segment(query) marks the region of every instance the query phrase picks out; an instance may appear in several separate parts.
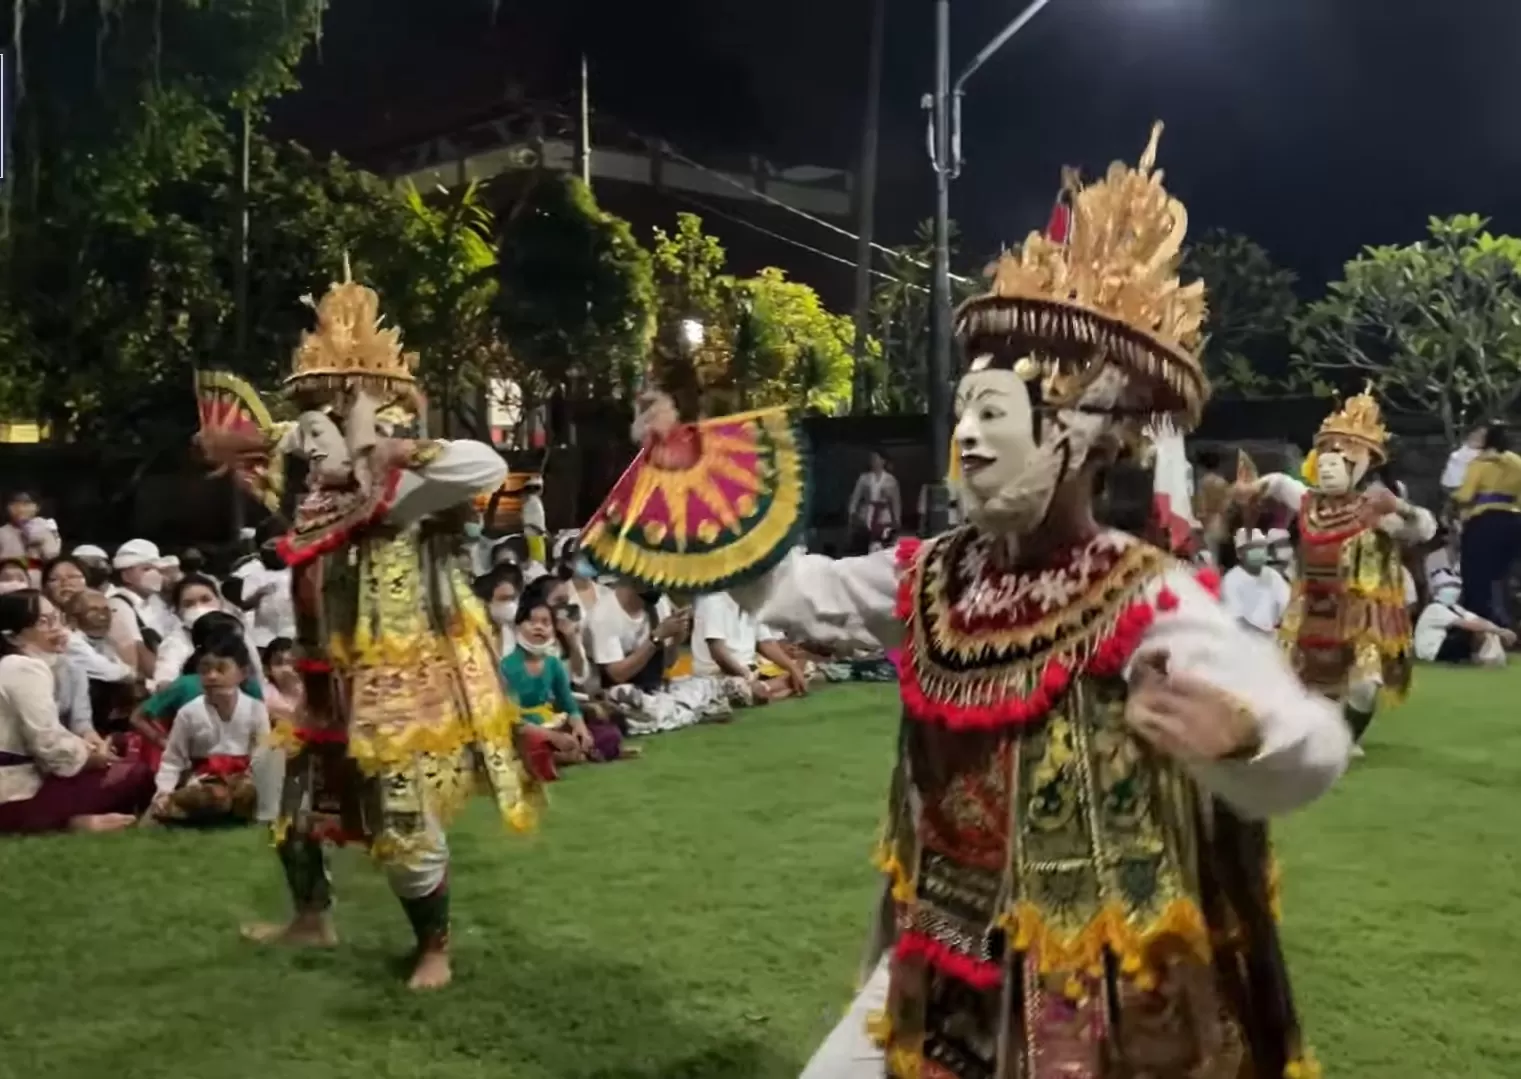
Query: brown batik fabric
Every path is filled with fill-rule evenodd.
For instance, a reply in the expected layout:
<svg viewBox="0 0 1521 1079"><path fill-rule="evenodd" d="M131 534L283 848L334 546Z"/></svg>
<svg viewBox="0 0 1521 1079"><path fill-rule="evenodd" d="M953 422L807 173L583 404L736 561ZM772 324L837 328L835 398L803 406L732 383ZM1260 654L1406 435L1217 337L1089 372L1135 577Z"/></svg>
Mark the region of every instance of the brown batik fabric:
<svg viewBox="0 0 1521 1079"><path fill-rule="evenodd" d="M209 823L221 820L253 821L257 807L257 792L252 776L246 772L227 776L205 776L195 777L170 795L165 806L157 814L159 819L181 823Z"/></svg>

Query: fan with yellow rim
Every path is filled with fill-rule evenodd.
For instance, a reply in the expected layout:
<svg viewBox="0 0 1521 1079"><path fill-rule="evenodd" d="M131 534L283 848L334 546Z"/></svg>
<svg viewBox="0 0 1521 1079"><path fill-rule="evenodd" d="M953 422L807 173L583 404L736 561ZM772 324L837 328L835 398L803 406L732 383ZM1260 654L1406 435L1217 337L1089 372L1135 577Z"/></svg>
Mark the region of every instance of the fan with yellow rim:
<svg viewBox="0 0 1521 1079"><path fill-rule="evenodd" d="M807 522L808 490L806 440L783 408L772 408L682 425L644 447L581 532L580 549L600 571L632 579L647 588L692 592L718 591L742 584L766 572L800 541Z"/></svg>
<svg viewBox="0 0 1521 1079"><path fill-rule="evenodd" d="M229 472L235 481L271 512L278 512L284 488L284 462L274 449L289 425L275 422L259 392L241 376L221 371L196 371L195 379L200 425L197 442L204 456L221 471Z"/></svg>

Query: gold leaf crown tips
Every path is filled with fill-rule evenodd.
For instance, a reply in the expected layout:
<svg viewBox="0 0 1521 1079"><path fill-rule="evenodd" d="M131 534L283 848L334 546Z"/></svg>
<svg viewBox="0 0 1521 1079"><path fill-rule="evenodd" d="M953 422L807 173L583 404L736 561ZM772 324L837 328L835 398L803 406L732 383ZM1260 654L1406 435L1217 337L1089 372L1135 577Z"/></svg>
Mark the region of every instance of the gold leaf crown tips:
<svg viewBox="0 0 1521 1079"><path fill-rule="evenodd" d="M346 256L343 283L332 283L320 302L313 303L309 295L302 300L316 310L316 329L304 333L293 355L292 372L286 383L356 380L380 383L394 382L415 383L416 353L403 353L400 329L384 326L379 310L379 295L372 289L352 280Z"/></svg>
<svg viewBox="0 0 1521 1079"><path fill-rule="evenodd" d="M1341 441L1350 441L1382 453L1388 437L1387 429L1383 423L1380 409L1370 382L1365 387L1363 392L1346 400L1342 407L1327 417L1319 429L1316 439L1317 444L1333 445Z"/></svg>
<svg viewBox="0 0 1521 1079"><path fill-rule="evenodd" d="M1182 285L1176 272L1187 227L1187 209L1162 186L1163 173L1154 167L1163 124L1157 122L1136 168L1115 161L1102 180L1084 187L1073 170L1064 170L1063 183L1072 200L1071 224L1066 237L1058 240L1033 231L1018 250L1005 252L990 268L991 297L1053 301L1078 305L1148 333L1164 345L1190 354L1199 347L1206 310L1203 282Z"/></svg>

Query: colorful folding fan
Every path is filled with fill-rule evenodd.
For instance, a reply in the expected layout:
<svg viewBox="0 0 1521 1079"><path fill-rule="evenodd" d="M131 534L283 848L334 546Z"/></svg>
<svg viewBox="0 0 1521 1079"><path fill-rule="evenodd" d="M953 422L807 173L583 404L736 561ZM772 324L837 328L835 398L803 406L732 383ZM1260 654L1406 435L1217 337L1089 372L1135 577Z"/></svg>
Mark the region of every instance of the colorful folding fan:
<svg viewBox="0 0 1521 1079"><path fill-rule="evenodd" d="M807 516L807 456L804 438L784 409L767 409L680 426L664 438L645 445L581 533L580 548L596 567L662 590L700 592L721 590L751 580L770 569L801 539Z"/></svg>
<svg viewBox="0 0 1521 1079"><path fill-rule="evenodd" d="M238 375L220 371L197 371L194 378L201 426L197 440L208 461L229 472L236 481L272 512L278 512L284 484L283 460L273 451L284 426L275 423L267 407L256 389Z"/></svg>

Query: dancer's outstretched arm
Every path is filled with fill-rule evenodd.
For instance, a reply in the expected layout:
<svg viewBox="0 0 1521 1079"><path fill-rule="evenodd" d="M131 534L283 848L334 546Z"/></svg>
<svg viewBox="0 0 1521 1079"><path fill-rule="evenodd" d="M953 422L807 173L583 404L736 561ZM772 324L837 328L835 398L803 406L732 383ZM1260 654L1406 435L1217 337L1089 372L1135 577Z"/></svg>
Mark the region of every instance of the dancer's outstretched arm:
<svg viewBox="0 0 1521 1079"><path fill-rule="evenodd" d="M835 649L896 647L902 639L904 626L894 616L900 570L895 549L888 548L863 556L834 559L827 556L796 551L760 580L730 592L743 608L756 614L759 621L791 638L806 640Z"/></svg>

